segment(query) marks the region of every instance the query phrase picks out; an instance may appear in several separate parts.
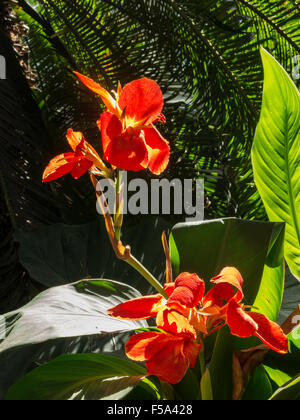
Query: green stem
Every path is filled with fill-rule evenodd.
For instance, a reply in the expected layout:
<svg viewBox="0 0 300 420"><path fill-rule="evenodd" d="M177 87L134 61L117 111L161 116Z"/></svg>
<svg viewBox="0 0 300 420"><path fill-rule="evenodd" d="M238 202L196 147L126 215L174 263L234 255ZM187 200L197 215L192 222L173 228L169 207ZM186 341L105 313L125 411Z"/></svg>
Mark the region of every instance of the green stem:
<svg viewBox="0 0 300 420"><path fill-rule="evenodd" d="M116 213L114 219L115 235L118 240L120 240L121 234L121 230L123 222L123 204L121 203L122 199L122 197L120 197L120 193L122 181L122 177L120 169L117 169L116 186L116 196L117 200L116 205Z"/></svg>
<svg viewBox="0 0 300 420"><path fill-rule="evenodd" d="M203 340L202 337L200 341L202 345L202 347L198 357L200 368L201 376L199 389L198 400L202 400L203 399L201 386L202 382L202 379L205 373L206 368L205 363L205 349Z"/></svg>
<svg viewBox="0 0 300 420"><path fill-rule="evenodd" d="M206 369L205 362L205 352L204 345L202 342L202 347L200 352L199 355L200 368L201 374L201 378L204 374Z"/></svg>
<svg viewBox="0 0 300 420"><path fill-rule="evenodd" d="M129 259L126 260L126 262L142 275L164 298L168 299L169 297L162 286L161 285L155 277L141 264L136 258L131 255Z"/></svg>

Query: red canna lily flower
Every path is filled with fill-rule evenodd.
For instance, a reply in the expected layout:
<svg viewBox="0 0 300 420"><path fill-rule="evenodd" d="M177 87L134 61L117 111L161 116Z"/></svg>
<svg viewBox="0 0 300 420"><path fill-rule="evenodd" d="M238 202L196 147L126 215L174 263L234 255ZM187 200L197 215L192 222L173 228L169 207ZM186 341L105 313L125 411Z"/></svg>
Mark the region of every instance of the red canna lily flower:
<svg viewBox="0 0 300 420"><path fill-rule="evenodd" d="M270 320L262 314L251 312L245 312L243 305L238 304L234 299L229 302L226 317L226 321L230 329L232 334L241 337L246 337L255 336L261 340L266 345L273 350L282 354L286 354L289 348L288 343L288 339L282 330L280 326Z"/></svg>
<svg viewBox="0 0 300 420"><path fill-rule="evenodd" d="M120 304L108 310L107 313L111 316L122 319L131 320L139 320L148 319L156 316L156 322L158 327L166 331L174 333L188 332L196 338L196 332L193 325L195 324L198 330L201 324L201 320L197 313L193 308L196 307L202 298L204 291L204 282L196 274L182 273L177 278L174 283L169 283L164 286L165 290L169 296L168 300L159 294L137 298Z"/></svg>
<svg viewBox="0 0 300 420"><path fill-rule="evenodd" d="M72 131L74 130L69 129L67 135L67 139L73 151L74 152L64 153L57 156L50 161L43 174L43 182L48 182L59 178L69 173L76 179L77 179L83 175L95 165L104 170L104 165L97 153L91 145L86 142L82 133Z"/></svg>
<svg viewBox="0 0 300 420"><path fill-rule="evenodd" d="M241 302L243 298L243 294L242 290L243 280L241 275L238 270L233 267L226 267L219 275L210 281L217 285L207 293L202 302L204 312L210 308L214 308L214 313L206 320L210 327L220 324L217 328L219 328L226 324L228 325L232 334L241 337L247 337L256 336L266 345L273 350L279 353L286 354L288 351L288 340L286 336L279 325L271 321L265 315L254 312L245 312L245 307ZM233 287L239 290L235 293Z"/></svg>
<svg viewBox="0 0 300 420"><path fill-rule="evenodd" d="M156 316L156 324L163 332L148 332L136 334L130 339L125 348L127 356L133 360L140 361L146 361L146 366L149 374L157 375L162 380L175 384L181 380L190 366L194 366L202 344L197 343L197 332L202 328L201 317L196 317L193 307L197 305L202 298L204 291L204 282L196 274L182 273L174 282L165 285L165 290L169 297L168 301L159 294L133 299L108 310L108 314L116 318L137 320L150 318Z"/></svg>
<svg viewBox="0 0 300 420"><path fill-rule="evenodd" d="M156 375L162 380L174 384L178 383L184 377L186 372L189 367L194 367L200 350L201 350L201 344L197 344L196 341L187 335L182 335L160 332L143 332L137 334L130 338L125 347L126 353L129 358L136 361L146 361L147 370L149 375Z"/></svg>
<svg viewBox="0 0 300 420"><path fill-rule="evenodd" d="M253 312L246 312L245 307L242 303L243 295L242 287L244 279L235 267L225 267L218 276L210 280L215 286L204 296L204 282L196 274L186 273L179 274L174 283L165 284L165 290L170 298L166 299L159 294L137 298L121 304L107 311L109 315L123 319L139 320L146 319L156 316L156 325L163 332L154 332L140 333L133 336L126 345L126 353L129 358L139 361L145 361L149 374L153 374L170 383L175 383L181 380L189 366L193 367L194 361L202 346L197 343L198 337L204 337L227 324L232 334L241 337L256 336L271 349L283 354L288 353L288 340L280 327L261 314Z"/></svg>
<svg viewBox="0 0 300 420"><path fill-rule="evenodd" d="M89 78L78 73L75 73L84 84L95 93L99 94L107 109L101 116L98 122L98 126L101 131L104 155L104 159L114 166L126 170L139 171L147 168L155 174L159 174L163 172L167 166L169 161L170 149L168 141L163 138L153 124L157 122L165 122L165 118L161 113L163 106L163 95L157 83L152 80L145 78L133 81L122 88L119 84L115 99L104 89L98 84Z"/></svg>

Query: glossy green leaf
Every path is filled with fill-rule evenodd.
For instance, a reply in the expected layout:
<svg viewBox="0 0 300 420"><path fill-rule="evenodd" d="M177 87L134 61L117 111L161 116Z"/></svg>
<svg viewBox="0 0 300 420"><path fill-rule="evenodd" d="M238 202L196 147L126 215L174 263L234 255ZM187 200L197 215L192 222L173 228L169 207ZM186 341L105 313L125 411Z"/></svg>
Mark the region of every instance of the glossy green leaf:
<svg viewBox="0 0 300 420"><path fill-rule="evenodd" d="M286 374L286 377L292 378L299 374L300 370L300 325L288 335L290 349L288 355L281 355L271 351L267 354L264 361L264 365L268 373L270 368L272 373L269 374L270 378L279 386L283 385L282 384L282 379ZM277 379L273 371L279 371L280 373Z"/></svg>
<svg viewBox="0 0 300 420"><path fill-rule="evenodd" d="M86 351L109 352L122 350L130 332L137 328L145 328L148 324L144 321L126 321L113 318L107 315L106 310L124 301L140 296L139 292L130 286L108 280L86 280L63 286L51 288L37 296L34 300L21 309L4 315L0 333L4 340L0 342L0 398L11 383L39 363L44 363L63 353L70 352Z"/></svg>
<svg viewBox="0 0 300 420"><path fill-rule="evenodd" d="M174 385L173 385L176 395L178 395L180 399L187 400L196 400L198 399L199 387L199 382L198 378L195 373L193 369L188 369L185 376L184 377L180 382Z"/></svg>
<svg viewBox="0 0 300 420"><path fill-rule="evenodd" d="M193 223L185 223L177 224L172 230L170 242L172 264L176 275L184 271L195 272L206 281L207 291L210 286L209 280L215 276L226 266L235 266L241 273L244 279L244 289L246 303L252 305L258 297L259 290L263 296L260 301L260 308L261 313L268 312L273 314L272 318L277 319L282 299L284 278L282 268L283 254L282 249L284 225L279 223L255 222L232 218L222 219Z"/></svg>
<svg viewBox="0 0 300 420"><path fill-rule="evenodd" d="M298 400L300 397L300 375L298 375L298 376L291 380L281 387L271 396L270 400Z"/></svg>
<svg viewBox="0 0 300 420"><path fill-rule="evenodd" d="M260 120L257 128L253 146L252 157L255 180L256 185L263 201L270 220L274 222L286 222L285 246L284 251L286 260L293 274L300 280L300 94L293 82L281 65L266 51L262 48L261 52L265 76L263 100Z"/></svg>
<svg viewBox="0 0 300 420"><path fill-rule="evenodd" d="M94 222L87 224L74 226L62 224L48 226L32 231L19 230L16 234L16 240L19 244L19 255L21 263L27 270L33 279L47 287L51 287L75 282L83 278L110 278L135 287L141 292L148 292L151 288L144 278L126 263L117 259L112 249L105 227L103 218L99 216ZM165 258L161 241L162 232L170 230L170 224L158 217L148 217L136 225L123 228L122 240L126 244L130 244L133 255L143 263L159 281L163 281L165 266Z"/></svg>
<svg viewBox="0 0 300 420"><path fill-rule="evenodd" d="M278 321L280 324L284 322L297 307L300 303L300 284L298 280L292 275L288 267L287 266L285 277L285 285L283 299Z"/></svg>
<svg viewBox="0 0 300 420"><path fill-rule="evenodd" d="M185 223L177 225L173 228L170 243L172 261L176 274L184 271L195 272L206 281L207 291L210 286L209 280L220 272L224 266L234 266L238 268L244 279L245 302L250 305L255 304L261 312L276 321L282 300L284 282L283 255L283 241L284 225L280 223L256 222L245 221L238 219L231 218L194 223ZM259 340L253 339L240 339L231 335L228 327L224 327L218 334L213 348L213 352L209 367L212 385L213 399L227 400L232 398L232 359L233 351L260 344Z"/></svg>
<svg viewBox="0 0 300 420"><path fill-rule="evenodd" d="M132 362L105 355L91 354L79 354L77 355L63 355L45 365L34 370L22 378L11 387L7 394L6 399L11 400L92 400L111 399L116 400L121 399L128 395L132 390L140 381L145 379L146 373L146 368ZM152 382L146 379L144 384L153 395L158 396L158 391Z"/></svg>
<svg viewBox="0 0 300 420"><path fill-rule="evenodd" d="M212 401L213 399L212 383L211 382L210 372L208 368L205 372L201 379L200 387L201 391L201 396L203 401Z"/></svg>
<svg viewBox="0 0 300 420"><path fill-rule="evenodd" d="M264 368L268 375L271 381L274 382L274 383L276 387L280 387L292 379L292 377L279 369L275 369L268 366L264 365Z"/></svg>
<svg viewBox="0 0 300 420"><path fill-rule="evenodd" d="M268 376L263 366L259 366L254 372L250 380L245 392L243 396L243 400L262 401L267 400L271 397L272 393L272 387Z"/></svg>

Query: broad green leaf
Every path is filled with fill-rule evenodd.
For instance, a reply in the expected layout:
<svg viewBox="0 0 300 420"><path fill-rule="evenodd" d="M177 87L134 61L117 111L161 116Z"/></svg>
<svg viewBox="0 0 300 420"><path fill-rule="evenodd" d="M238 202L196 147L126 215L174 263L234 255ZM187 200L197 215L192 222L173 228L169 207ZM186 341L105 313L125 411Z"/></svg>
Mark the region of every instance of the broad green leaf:
<svg viewBox="0 0 300 420"><path fill-rule="evenodd" d="M260 300L260 311L267 314L273 313L272 317L275 321L278 315L282 299L284 278L282 267L283 257L282 246L284 225L279 223L253 222L232 218L222 219L193 223L185 223L177 224L172 230L170 241L171 257L174 270L176 275L184 271L195 272L206 281L207 291L210 286L209 280L215 276L226 266L235 266L241 273L244 279L244 285L245 301L251 305L258 297L258 292L261 291L262 296Z"/></svg>
<svg viewBox="0 0 300 420"><path fill-rule="evenodd" d="M256 222L245 221L238 219L231 218L195 223L186 223L177 225L173 228L170 240L171 254L172 261L176 274L184 271L195 272L206 281L207 291L210 286L209 280L220 272L224 266L234 266L238 268L244 279L245 302L250 305L257 304L260 312L265 314L273 320L277 319L282 299L284 282L283 257L283 239L284 225L280 223ZM232 398L232 359L233 351L248 348L260 343L257 339L240 339L231 335L228 328L224 327L218 334L214 347L209 369L211 378L213 395L214 399L222 399L227 400Z"/></svg>
<svg viewBox="0 0 300 420"><path fill-rule="evenodd" d="M201 396L203 401L212 401L213 399L212 383L211 382L210 372L209 369L206 369L206 370L203 376L202 376L200 385L201 391Z"/></svg>
<svg viewBox="0 0 300 420"><path fill-rule="evenodd" d="M281 387L271 396L270 400L298 400L300 397L300 374L293 379Z"/></svg>
<svg viewBox="0 0 300 420"><path fill-rule="evenodd" d="M83 278L110 278L135 287L141 292L148 292L151 288L144 278L125 262L117 259L112 249L105 227L103 218L99 216L97 220L88 224L75 226L60 224L48 226L32 231L19 230L16 234L16 240L19 244L19 257L22 264L27 270L32 278L47 287L51 287L75 282ZM165 258L161 241L162 232L170 229L170 224L158 217L149 217L136 225L123 228L122 240L125 244L129 244L135 257L144 264L159 281L164 282Z"/></svg>
<svg viewBox="0 0 300 420"><path fill-rule="evenodd" d="M243 396L243 400L262 401L267 400L271 397L272 393L272 387L268 376L263 366L259 366L254 372L249 382L246 390Z"/></svg>
<svg viewBox="0 0 300 420"><path fill-rule="evenodd" d="M109 352L120 351L129 337L129 333L137 328L145 328L148 324L144 321L126 321L113 318L106 314L107 309L124 301L140 296L139 292L133 288L124 284L108 280L87 280L49 289L38 296L30 303L18 310L4 315L0 336L7 338L0 343L0 398L9 385L31 368L35 367L37 363L44 363L63 353L69 352L88 351Z"/></svg>
<svg viewBox="0 0 300 420"><path fill-rule="evenodd" d="M76 355L63 355L45 365L34 370L17 381L9 390L6 397L7 400L96 400L111 399L116 400L121 399L128 395L137 384L144 380L147 373L145 368L132 362L105 355L91 354L80 354ZM152 394L154 398L158 396L158 391L152 382L146 379L143 384Z"/></svg>
<svg viewBox="0 0 300 420"><path fill-rule="evenodd" d="M261 114L254 141L252 155L255 182L266 209L270 222L286 222L286 228L284 254L287 262L293 274L300 280L300 94L293 82L281 65L266 51L262 48L261 52L264 68L264 90Z"/></svg>
<svg viewBox="0 0 300 420"><path fill-rule="evenodd" d="M279 387L283 386L286 383L292 379L292 377L284 372L280 371L282 370L272 368L268 366L264 365L264 368L272 382L274 382L278 388Z"/></svg>
<svg viewBox="0 0 300 420"><path fill-rule="evenodd" d="M196 400L198 399L199 387L199 382L194 370L190 369L188 369L185 376L184 377L180 382L174 385L173 386L176 393L179 397L180 399L187 400Z"/></svg>
<svg viewBox="0 0 300 420"><path fill-rule="evenodd" d="M297 307L300 303L300 286L299 282L291 273L288 266L286 270L285 281L285 285L283 299L278 321L281 325L289 316Z"/></svg>
<svg viewBox="0 0 300 420"><path fill-rule="evenodd" d="M273 372L278 370L280 377L276 379L273 373L270 377L278 386L282 385L280 378L286 375L291 378L292 378L299 374L300 368L300 326L297 328L288 335L290 351L287 355L281 355L271 351L267 354L264 361L264 365L268 373L271 368Z"/></svg>

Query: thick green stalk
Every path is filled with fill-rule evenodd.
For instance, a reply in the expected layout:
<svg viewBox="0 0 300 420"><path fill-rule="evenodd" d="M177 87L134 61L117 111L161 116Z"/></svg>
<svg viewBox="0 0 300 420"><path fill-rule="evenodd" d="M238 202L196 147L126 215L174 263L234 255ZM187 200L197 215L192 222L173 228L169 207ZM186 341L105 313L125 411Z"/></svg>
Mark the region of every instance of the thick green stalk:
<svg viewBox="0 0 300 420"><path fill-rule="evenodd" d="M167 299L170 297L167 294L164 289L158 281L136 258L131 255L129 259L126 260L126 262L142 275L161 295Z"/></svg>
<svg viewBox="0 0 300 420"><path fill-rule="evenodd" d="M118 240L120 240L123 221L123 202L121 189L122 187L122 177L120 169L117 169L116 186L116 212L114 220L115 235Z"/></svg>

